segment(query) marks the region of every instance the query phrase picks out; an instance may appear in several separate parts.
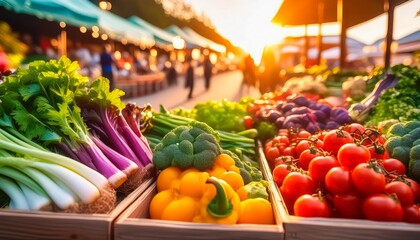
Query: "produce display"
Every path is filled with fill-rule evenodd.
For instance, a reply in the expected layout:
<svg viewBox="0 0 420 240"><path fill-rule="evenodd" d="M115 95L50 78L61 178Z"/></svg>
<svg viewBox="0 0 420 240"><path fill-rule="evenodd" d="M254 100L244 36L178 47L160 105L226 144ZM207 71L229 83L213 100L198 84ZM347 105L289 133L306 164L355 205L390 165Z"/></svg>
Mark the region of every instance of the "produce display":
<svg viewBox="0 0 420 240"><path fill-rule="evenodd" d="M202 102L191 109L179 108L169 110L162 106L138 105L121 101L124 92L118 89L110 91L108 79L102 78L92 81L77 73L79 65L66 58L47 62L37 61L11 75L5 76L0 88L0 207L10 209L75 213L109 213L116 205L119 199L126 197L148 179L156 181L140 199L146 207L138 212L146 212L147 221L154 220L159 227L165 221L177 221L175 225L204 223L208 227L214 224L222 224L221 228L246 224L260 226L262 230L283 223L278 220L280 208L290 215L300 218L349 219L378 221L401 222L408 225L420 223L420 167L419 70L413 67L398 65L382 75L371 78L376 82L374 89L367 76L351 78L348 83L370 86L352 88L346 85L344 95L359 96L366 90L372 89L365 98L349 107L335 105L326 99L328 91L316 81L317 90L292 90L298 80L289 83L285 89L263 94L258 100L247 96L236 102L226 100ZM134 221L137 217L133 214L129 217Z"/></svg>
<svg viewBox="0 0 420 240"><path fill-rule="evenodd" d="M19 68L16 75L7 76L0 85L1 117L0 125L1 171L1 189L5 196L1 205L17 209L49 209L56 211L91 213L107 213L115 207L117 194L131 192L140 185L144 178L148 176L147 166L152 163L152 152L147 141L139 130L139 125L128 124L133 122L132 115L122 114L125 105L120 98L124 93L119 90L109 91L109 81L103 78L90 82L88 78L77 73L79 65L64 57L59 60L43 61L36 61L30 64L28 68Z"/></svg>

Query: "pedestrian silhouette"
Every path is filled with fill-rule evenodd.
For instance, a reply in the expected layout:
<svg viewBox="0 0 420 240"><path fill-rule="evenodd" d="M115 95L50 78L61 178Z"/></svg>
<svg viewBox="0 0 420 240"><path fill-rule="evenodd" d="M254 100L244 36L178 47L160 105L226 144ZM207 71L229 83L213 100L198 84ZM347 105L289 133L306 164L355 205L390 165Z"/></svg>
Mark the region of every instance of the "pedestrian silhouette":
<svg viewBox="0 0 420 240"><path fill-rule="evenodd" d="M113 72L115 61L112 55L111 54L111 45L109 44L105 44L103 48L103 51L100 57L100 63L102 71L102 76L108 79L110 83L110 90L113 90L115 86L114 75L114 70Z"/></svg>
<svg viewBox="0 0 420 240"><path fill-rule="evenodd" d="M194 69L192 64L192 60L191 58L187 58L185 63L186 63L187 70L186 71L186 79L185 83L186 83L185 87L190 89L189 90L188 99L191 99L194 87Z"/></svg>
<svg viewBox="0 0 420 240"><path fill-rule="evenodd" d="M256 83L256 82L255 64L253 58L252 58L249 53L244 59L243 76L243 80L242 85L248 87L248 93L251 87L255 87Z"/></svg>
<svg viewBox="0 0 420 240"><path fill-rule="evenodd" d="M210 60L209 55L206 55L204 59L203 65L204 69L205 87L207 91L210 87L210 82L212 75L213 66Z"/></svg>

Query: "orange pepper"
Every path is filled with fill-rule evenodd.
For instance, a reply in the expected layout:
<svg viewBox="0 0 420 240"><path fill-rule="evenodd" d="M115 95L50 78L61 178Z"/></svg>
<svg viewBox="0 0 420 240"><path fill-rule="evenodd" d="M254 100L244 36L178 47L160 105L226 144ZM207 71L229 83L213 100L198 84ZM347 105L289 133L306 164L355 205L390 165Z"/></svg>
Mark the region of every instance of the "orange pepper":
<svg viewBox="0 0 420 240"><path fill-rule="evenodd" d="M235 190L236 190L241 187L244 186L244 181L241 175L240 176L240 171L238 167L235 166L235 162L233 158L226 154L222 154L218 155L211 169L207 171L211 176L216 176L214 177L222 179L225 181Z"/></svg>
<svg viewBox="0 0 420 240"><path fill-rule="evenodd" d="M250 198L240 202L240 212L239 216L238 223L253 224L275 224L274 218L273 211L271 203L267 200L262 198Z"/></svg>

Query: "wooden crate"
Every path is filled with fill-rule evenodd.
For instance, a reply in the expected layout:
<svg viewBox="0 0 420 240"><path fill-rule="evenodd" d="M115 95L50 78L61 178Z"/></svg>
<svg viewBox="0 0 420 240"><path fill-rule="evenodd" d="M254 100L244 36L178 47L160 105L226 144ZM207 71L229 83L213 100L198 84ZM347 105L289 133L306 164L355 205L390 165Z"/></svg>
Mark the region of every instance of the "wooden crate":
<svg viewBox="0 0 420 240"><path fill-rule="evenodd" d="M51 239L55 240L68 239L73 239L111 240L113 236L113 224L115 219L151 185L156 181L154 176L145 181L136 189L118 202L117 206L109 214L80 214L32 211L22 211L16 210L0 209L0 239L10 240L15 239Z"/></svg>
<svg viewBox="0 0 420 240"><path fill-rule="evenodd" d="M114 240L121 240L148 239L171 239L196 240L200 239L213 240L217 239L242 240L252 240L265 239L280 240L284 239L284 231L277 207L281 205L280 201L276 203L270 192L270 199L272 203L276 224L271 225L247 224L225 225L198 223L190 223L174 221L158 220L150 219L149 212L149 206L152 199L157 192L156 183L155 183L147 189L145 193L141 196L116 219L114 226Z"/></svg>
<svg viewBox="0 0 420 240"><path fill-rule="evenodd" d="M259 143L260 164L264 177L269 181L274 202L279 205L277 209L285 230L285 240L301 240L305 239L318 240L334 240L338 239L343 240L348 239L369 240L373 240L382 239L380 240L395 239L405 240L414 239L420 239L420 224L412 224L400 222L384 222L365 220L342 219L336 218L313 218L297 217L289 214L283 200L279 190L273 179L272 172L265 157L261 143Z"/></svg>

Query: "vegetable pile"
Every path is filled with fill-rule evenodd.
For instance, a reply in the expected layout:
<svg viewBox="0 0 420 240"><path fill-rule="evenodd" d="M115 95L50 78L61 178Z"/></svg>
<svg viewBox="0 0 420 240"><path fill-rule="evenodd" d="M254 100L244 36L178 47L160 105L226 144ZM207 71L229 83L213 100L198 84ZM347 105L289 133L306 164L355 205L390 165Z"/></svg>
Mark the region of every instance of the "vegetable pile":
<svg viewBox="0 0 420 240"><path fill-rule="evenodd" d="M343 125L353 122L348 113L347 109L340 107L332 107L325 103L311 100L303 96L293 95L288 96L285 100L278 101L275 105L267 106L254 114L254 121L256 122L265 121L275 125L277 130L282 128L287 129L291 128L298 129L304 129L313 134L322 130L331 129L335 129Z"/></svg>
<svg viewBox="0 0 420 240"><path fill-rule="evenodd" d="M390 158L384 146L386 141L384 136L374 129L369 129L358 123L353 123L337 129L323 132L313 135L303 130L296 133L288 129L281 129L276 137L265 145L265 153L272 169L272 174L290 214L303 217L331 217L361 219L366 219L378 221L403 221L413 223L420 223L420 210L417 204L420 203L420 187L418 183L406 175L406 167L399 159Z"/></svg>
<svg viewBox="0 0 420 240"><path fill-rule="evenodd" d="M264 181L252 182L245 184L239 170L235 165L235 161L228 154L218 154L214 160L213 164L201 170L191 167L184 169L176 165L164 168L159 174L157 180L157 188L158 192L153 198L150 204L149 209L150 215L152 219L192 222L223 224L234 224L238 223L257 224L274 224L274 218L272 205L268 199L267 185Z"/></svg>
<svg viewBox="0 0 420 240"><path fill-rule="evenodd" d="M67 196L67 203L72 199L77 203L89 204L108 193L114 200L101 203L110 207L97 210L103 213L111 210L115 202L115 189L119 192L120 188L126 193L137 187L150 172L152 153L147 141L140 131L140 127L134 120L132 115L122 115L123 110L130 111L120 99L124 93L120 90L109 91L109 81L103 77L91 83L88 78L77 73L79 65L64 57L59 60L37 61L30 63L28 69L19 68L16 75L6 77L0 87L1 114L0 125L2 133L0 147L3 165L18 169L26 174L23 178L21 172L11 176L3 172L4 187L13 186L15 191L3 190L10 199L8 205L11 209L16 206L14 193L27 188L41 196L53 198L50 193L56 191L63 192L58 196ZM67 179L61 176L65 174L65 169L57 170L63 174L53 174L59 166L63 166L68 170ZM61 210L70 211L74 204L58 205ZM24 166L38 165L37 173ZM53 167L48 167L44 162L53 163ZM81 189L72 189L72 184ZM78 195L77 190L85 195ZM41 170L41 166L49 170ZM135 184L130 179L136 179ZM129 186L124 184L131 182ZM96 187L96 194L93 188Z"/></svg>
<svg viewBox="0 0 420 240"><path fill-rule="evenodd" d="M379 81L377 83L374 90L363 100L360 103L352 105L349 110L352 118L359 122L366 122L366 125L370 127L377 126L383 121L394 119L400 121L420 120L420 72L418 68L402 65L395 65L390 69L390 73L385 73L385 76Z"/></svg>

